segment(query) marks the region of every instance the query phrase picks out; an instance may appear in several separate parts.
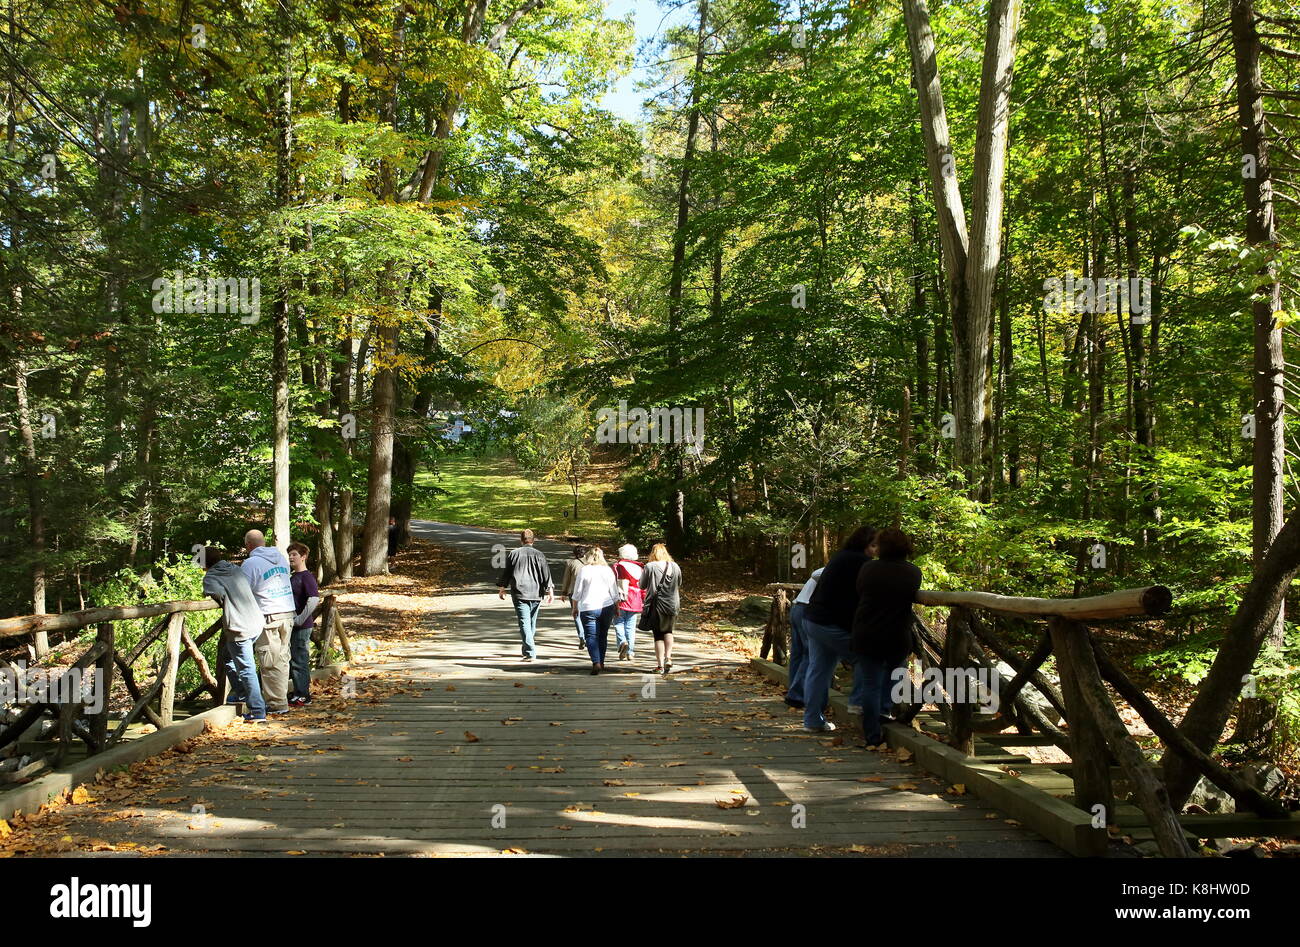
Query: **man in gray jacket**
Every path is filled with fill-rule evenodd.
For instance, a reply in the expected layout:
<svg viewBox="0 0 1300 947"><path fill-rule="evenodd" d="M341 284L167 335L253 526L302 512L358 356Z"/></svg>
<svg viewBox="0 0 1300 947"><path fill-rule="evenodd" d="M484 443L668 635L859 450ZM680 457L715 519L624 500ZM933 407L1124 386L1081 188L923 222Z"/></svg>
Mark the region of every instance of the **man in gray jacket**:
<svg viewBox="0 0 1300 947"><path fill-rule="evenodd" d="M263 617L262 633L254 646L262 677L263 691L269 714L288 713L290 648L294 617L297 613L291 583L291 568L285 553L273 546L268 546L261 531L252 528L244 536L244 545L248 555L241 567L249 582Z"/></svg>
<svg viewBox="0 0 1300 947"><path fill-rule="evenodd" d="M243 720L253 723L266 723L267 715L254 661L253 644L263 632L263 615L247 578L238 566L223 559L220 550L206 546L201 553L204 571L203 592L221 603L223 614L223 630L217 656L225 669L231 695L227 703L244 703L248 711Z"/></svg>
<svg viewBox="0 0 1300 947"><path fill-rule="evenodd" d="M542 597L550 604L553 599L553 584L546 556L533 546L535 535L532 529L524 529L520 535L521 545L508 554L507 561L498 580L499 598L504 599L507 589L511 593L523 646L523 662L534 662L537 654L535 643L536 623Z"/></svg>

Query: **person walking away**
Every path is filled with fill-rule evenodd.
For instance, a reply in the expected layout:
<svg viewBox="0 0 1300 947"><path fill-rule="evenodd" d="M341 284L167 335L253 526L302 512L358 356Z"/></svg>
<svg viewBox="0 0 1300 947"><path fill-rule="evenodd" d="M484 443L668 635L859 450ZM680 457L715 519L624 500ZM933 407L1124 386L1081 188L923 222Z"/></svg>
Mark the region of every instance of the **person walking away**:
<svg viewBox="0 0 1300 947"><path fill-rule="evenodd" d="M398 548L399 536L400 531L395 517L390 516L388 520L387 533L387 556L390 558L396 554Z"/></svg>
<svg viewBox="0 0 1300 947"><path fill-rule="evenodd" d="M913 603L922 583L922 572L911 560L914 550L912 540L903 530L891 527L881 531L877 538L879 559L866 562L860 569L856 582L858 601L852 629L852 650L861 657L865 684L862 697L862 732L868 748L883 744L883 725L892 719L894 684L907 674L905 662L912 649L914 612Z"/></svg>
<svg viewBox="0 0 1300 947"><path fill-rule="evenodd" d="M535 642L537 617L543 596L548 606L553 599L553 585L548 562L544 554L534 548L535 534L532 529L524 529L520 534L520 546L510 551L505 565L498 579L499 598L504 600L507 589L510 593L518 622L522 646L522 660L527 663L535 662L537 654Z"/></svg>
<svg viewBox="0 0 1300 947"><path fill-rule="evenodd" d="M573 557L566 561L560 597L562 602L568 603L572 592L574 582L583 564L582 560L587 548L579 545L573 547ZM578 637L578 650L585 650L586 646L585 635L580 619L575 615L574 620Z"/></svg>
<svg viewBox="0 0 1300 947"><path fill-rule="evenodd" d="M314 575L308 568L309 549L304 543L294 542L288 548L288 557L292 571L290 578L296 610L290 644L290 682L291 690L288 702L290 706L300 707L310 704L310 646L315 620L313 613L320 602L319 586Z"/></svg>
<svg viewBox="0 0 1300 947"><path fill-rule="evenodd" d="M267 723L266 706L257 676L253 645L263 631L263 616L248 580L239 567L225 560L220 550L206 546L201 553L201 565L204 570L202 589L204 594L216 600L222 607L222 633L219 641L217 658L225 670L230 694L226 704L244 704L246 712L242 718L248 723Z"/></svg>
<svg viewBox="0 0 1300 947"><path fill-rule="evenodd" d="M269 715L288 713L289 652L295 611L289 561L277 547L266 546L264 534L254 528L245 534L244 545L248 555L241 568L248 579L263 615L263 632L254 646L261 675L262 688Z"/></svg>
<svg viewBox="0 0 1300 947"><path fill-rule="evenodd" d="M637 558L637 548L631 544L624 544L618 551L620 557L614 567L615 576L618 582L618 610L614 621L620 660L635 660L635 637L637 622L643 607L643 598L641 586L643 567Z"/></svg>
<svg viewBox="0 0 1300 947"><path fill-rule="evenodd" d="M788 686L784 703L799 710L805 708L804 691L808 651L804 621L806 610L824 568L819 568L813 572L796 597L789 610L790 640L788 667Z"/></svg>
<svg viewBox="0 0 1300 947"><path fill-rule="evenodd" d="M670 673L672 668L672 654L675 620L680 608L681 571L662 542L652 545L642 576L644 606L641 618L641 627L653 633L657 664L654 669L656 673Z"/></svg>
<svg viewBox="0 0 1300 947"><path fill-rule="evenodd" d="M804 627L808 652L804 689L804 730L813 732L834 730L835 726L824 718L831 683L839 660L849 661L854 667L854 683L850 704L861 706L864 679L861 673L861 663L851 650L851 631L857 606L856 578L861 568L874 554L875 528L864 526L855 530L824 568L812 595L804 616Z"/></svg>
<svg viewBox="0 0 1300 947"><path fill-rule="evenodd" d="M614 573L607 563L602 550L597 546L592 546L585 553L582 566L575 580L571 596L572 612L583 626L586 645L592 664L591 674L595 675L604 670L609 628L615 617L618 590Z"/></svg>

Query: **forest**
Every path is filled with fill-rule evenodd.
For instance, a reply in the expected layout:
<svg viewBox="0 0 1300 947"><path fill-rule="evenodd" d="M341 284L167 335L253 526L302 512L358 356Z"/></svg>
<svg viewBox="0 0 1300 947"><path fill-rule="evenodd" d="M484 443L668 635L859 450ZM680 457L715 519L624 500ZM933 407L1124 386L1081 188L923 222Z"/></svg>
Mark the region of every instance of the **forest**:
<svg viewBox="0 0 1300 947"><path fill-rule="evenodd" d="M456 453L506 453L540 478L576 484L596 456L618 455L623 472L603 502L623 537L663 540L689 558L746 561L763 579L801 577L859 523L898 524L914 536L928 587L1067 597L1163 583L1176 607L1137 664L1153 677L1200 689L1183 726L1216 739L1245 683L1254 709L1237 717L1240 741L1291 754L1300 738L1298 636L1281 608L1300 557L1288 516L1297 498L1284 405L1295 384L1283 351L1295 332L1293 210L1300 199L1300 9L1282 0L850 0L701 0L663 5L663 30L649 43L598 0L6 0L0 26L3 159L0 163L0 611L18 616L134 601L186 581L195 544L236 545L250 522L313 544L322 580L385 572L388 517L437 516L439 463ZM620 405L702 419L688 437L602 437L601 423ZM603 107L608 90L635 70L647 96L639 121ZM472 421L472 438L445 436L454 418Z"/></svg>

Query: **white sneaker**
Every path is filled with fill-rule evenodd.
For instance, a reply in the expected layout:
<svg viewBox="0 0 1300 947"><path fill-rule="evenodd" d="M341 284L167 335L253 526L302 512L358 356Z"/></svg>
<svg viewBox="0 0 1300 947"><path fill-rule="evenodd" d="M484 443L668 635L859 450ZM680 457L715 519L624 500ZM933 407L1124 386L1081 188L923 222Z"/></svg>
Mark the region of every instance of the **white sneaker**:
<svg viewBox="0 0 1300 947"><path fill-rule="evenodd" d="M835 724L829 721L825 721L823 726L817 728L804 726L802 729L807 732L829 732L837 729Z"/></svg>
<svg viewBox="0 0 1300 947"><path fill-rule="evenodd" d="M852 715L862 716L862 707L859 705L849 704L847 707L847 712Z"/></svg>

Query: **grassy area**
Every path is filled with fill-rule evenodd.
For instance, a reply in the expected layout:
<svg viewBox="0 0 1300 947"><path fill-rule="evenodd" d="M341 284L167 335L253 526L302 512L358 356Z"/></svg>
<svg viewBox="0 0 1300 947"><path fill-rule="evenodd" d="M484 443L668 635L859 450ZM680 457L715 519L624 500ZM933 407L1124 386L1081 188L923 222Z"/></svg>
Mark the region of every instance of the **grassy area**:
<svg viewBox="0 0 1300 947"><path fill-rule="evenodd" d="M621 467L613 463L593 464L586 471L579 495L579 518L576 524L572 517L572 495L566 483L531 483L510 458L457 455L442 459L437 472L421 471L417 474L417 483L436 485L449 494L422 505L414 513L419 518L513 531L531 526L540 536L550 538L581 538L606 541L615 538L616 530L601 504L601 495L616 486Z"/></svg>

